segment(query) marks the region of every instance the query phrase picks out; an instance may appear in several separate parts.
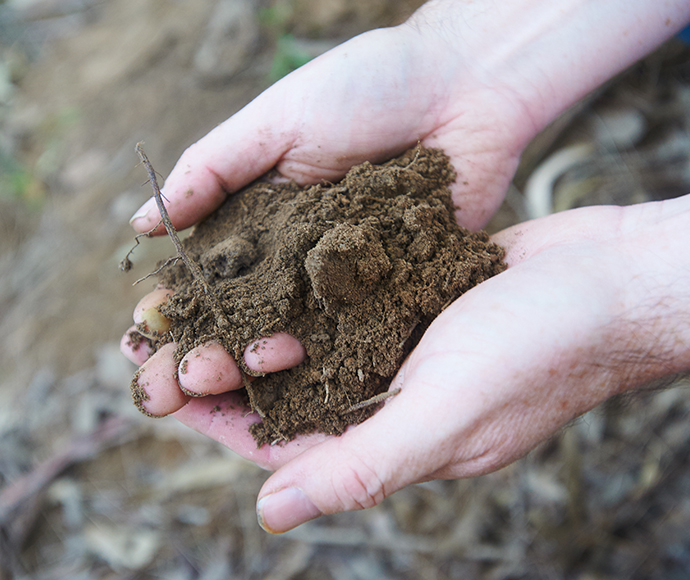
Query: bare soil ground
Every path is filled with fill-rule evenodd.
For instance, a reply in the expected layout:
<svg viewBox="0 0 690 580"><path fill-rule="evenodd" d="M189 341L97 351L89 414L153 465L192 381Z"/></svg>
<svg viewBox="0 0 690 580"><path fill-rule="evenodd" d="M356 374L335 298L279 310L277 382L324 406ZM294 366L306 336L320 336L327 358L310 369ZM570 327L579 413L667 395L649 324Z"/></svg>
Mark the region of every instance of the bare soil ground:
<svg viewBox="0 0 690 580"><path fill-rule="evenodd" d="M128 217L148 196L133 148L142 139L157 169L166 175L184 148L254 97L282 72L359 31L400 21L419 1L288 0L181 2L173 0L19 0L0 3L0 398L0 578L333 579L413 578L436 579L682 579L690 577L690 392L687 385L609 403L575 423L521 461L493 475L470 481L434 482L403 490L373 510L322 519L281 537L268 537L256 524L253 501L266 473L170 420L153 422L140 415L131 403L128 386L134 367L118 354L119 336L130 324L132 306L151 286L131 288L131 280L147 273L148 265L172 253L168 240L151 241L135 255L136 271L125 278L116 267L131 243ZM490 227L495 230L539 213L594 203L631 203L683 194L690 190L690 48L673 42L568 112L530 145L504 206Z"/></svg>

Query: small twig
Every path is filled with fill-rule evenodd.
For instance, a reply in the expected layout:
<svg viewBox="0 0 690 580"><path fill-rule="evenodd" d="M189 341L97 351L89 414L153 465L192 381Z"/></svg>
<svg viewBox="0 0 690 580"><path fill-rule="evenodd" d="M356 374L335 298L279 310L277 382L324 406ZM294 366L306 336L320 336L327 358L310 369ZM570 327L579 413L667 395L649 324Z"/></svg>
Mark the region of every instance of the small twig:
<svg viewBox="0 0 690 580"><path fill-rule="evenodd" d="M181 259L178 255L173 257L169 258L158 268L154 271L149 273L143 277L135 281L131 286L135 286L149 278L156 275L162 271L162 270L169 265L172 265L176 263Z"/></svg>
<svg viewBox="0 0 690 580"><path fill-rule="evenodd" d="M143 144L140 142L136 144L135 149L147 171L162 222L177 251L178 256L182 259L195 281L201 286L209 300L212 309L220 328L227 328L229 324L220 303L205 279L201 270L197 263L190 258L184 250L176 230L171 221L168 213L163 202L163 197L158 184L155 171L152 166L148 158L143 150Z"/></svg>
<svg viewBox="0 0 690 580"><path fill-rule="evenodd" d="M119 266L121 271L126 272L130 271L133 265L130 259L130 257L136 248L140 243L139 239L142 237L151 237L151 235L162 223L162 219L153 228L146 232L135 235L135 244L129 251L125 257L120 263Z"/></svg>
<svg viewBox="0 0 690 580"><path fill-rule="evenodd" d="M421 150L421 141L418 140L417 143L415 150L415 155L412 161L405 166L404 169L408 169L414 165L417 161L419 157Z"/></svg>
<svg viewBox="0 0 690 580"><path fill-rule="evenodd" d="M396 389L376 395L364 401L362 401L353 405L340 414L346 414L351 413L370 406L377 404L386 400L399 394L402 388L396 388Z"/></svg>

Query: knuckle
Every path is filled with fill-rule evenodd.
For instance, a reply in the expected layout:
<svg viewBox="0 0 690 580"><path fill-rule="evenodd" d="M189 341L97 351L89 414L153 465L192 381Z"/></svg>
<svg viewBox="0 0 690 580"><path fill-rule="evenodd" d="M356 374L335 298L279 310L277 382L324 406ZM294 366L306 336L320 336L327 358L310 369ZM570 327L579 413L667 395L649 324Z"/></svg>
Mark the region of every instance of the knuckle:
<svg viewBox="0 0 690 580"><path fill-rule="evenodd" d="M357 456L351 456L347 462L341 464L339 468L332 473L332 485L342 511L366 509L380 504L386 496L385 484L377 471L362 458Z"/></svg>

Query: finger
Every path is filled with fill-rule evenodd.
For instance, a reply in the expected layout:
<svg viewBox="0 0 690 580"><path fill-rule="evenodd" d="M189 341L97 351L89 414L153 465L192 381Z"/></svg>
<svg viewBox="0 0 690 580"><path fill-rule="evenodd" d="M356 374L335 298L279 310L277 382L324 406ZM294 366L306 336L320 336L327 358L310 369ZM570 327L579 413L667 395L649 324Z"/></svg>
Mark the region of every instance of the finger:
<svg viewBox="0 0 690 580"><path fill-rule="evenodd" d="M328 436L318 433L298 437L287 444L265 445L259 448L249 431L252 424L260 422L260 417L246 406L246 396L239 392L229 392L223 394L191 399L184 407L174 413L175 418L187 426L206 436L219 442L238 454L265 469L274 470L284 465L308 449L324 441Z"/></svg>
<svg viewBox="0 0 690 580"><path fill-rule="evenodd" d="M147 295L143 297L135 307L133 314L136 331L145 337L156 340L165 334L170 329L170 320L161 314L158 308L159 305L166 301L167 297L173 293L171 289L158 288Z"/></svg>
<svg viewBox="0 0 690 580"><path fill-rule="evenodd" d="M179 365L179 380L181 388L193 397L220 393L241 388L243 384L241 373L235 361L219 343L209 343L188 352ZM299 341L293 337L284 333L278 333L272 336L260 339L249 345L245 350L245 362L250 370L262 373L280 371L300 364L306 357L306 352Z"/></svg>
<svg viewBox="0 0 690 580"><path fill-rule="evenodd" d="M182 407L189 401L190 397L181 391L175 377L177 366L172 356L177 345L172 342L162 347L141 366L132 387L135 404L144 414L155 417L162 417L174 412Z"/></svg>
<svg viewBox="0 0 690 580"><path fill-rule="evenodd" d="M162 192L168 213L175 228L182 230L196 223L220 205L228 193L232 193L267 172L292 145L294 137L294 117L286 113L283 106L282 89L277 85L268 90L194 144L185 151L166 180ZM160 215L155 199L151 198L135 213L130 222L137 232L148 232L160 222ZM153 233L157 235L166 232L161 224Z"/></svg>
<svg viewBox="0 0 690 580"><path fill-rule="evenodd" d="M126 331L121 340L120 347L122 354L132 362L138 366L140 366L148 359L151 354L150 342L138 332L136 326L132 326Z"/></svg>
<svg viewBox="0 0 690 580"><path fill-rule="evenodd" d="M133 312L133 319L136 325L143 322L143 313L154 309L167 300L168 296L174 293L172 289L158 287L143 297L136 305Z"/></svg>
<svg viewBox="0 0 690 580"><path fill-rule="evenodd" d="M243 384L241 373L236 363L223 346L216 342L211 342L195 348L184 356L179 366L179 384L182 390L191 396L200 396L216 394L241 388Z"/></svg>
<svg viewBox="0 0 690 580"><path fill-rule="evenodd" d="M244 354L245 362L248 368L254 371L266 373L279 371L294 367L304 361L307 357L306 351L297 339L286 333L277 333L269 337L262 338L247 346Z"/></svg>

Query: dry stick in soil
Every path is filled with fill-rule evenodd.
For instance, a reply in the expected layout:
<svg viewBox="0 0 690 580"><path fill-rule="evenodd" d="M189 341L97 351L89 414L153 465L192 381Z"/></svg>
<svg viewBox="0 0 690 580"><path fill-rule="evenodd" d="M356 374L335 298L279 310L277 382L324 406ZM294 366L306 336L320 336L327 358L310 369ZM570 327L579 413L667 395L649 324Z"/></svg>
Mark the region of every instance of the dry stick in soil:
<svg viewBox="0 0 690 580"><path fill-rule="evenodd" d="M153 191L155 200L160 213L162 222L177 251L178 256L185 264L196 282L201 286L209 300L211 308L216 318L216 321L220 329L228 328L229 324L220 304L220 303L205 279L198 264L191 259L185 252L179 239L177 232L170 219L163 202L163 197L157 182L156 173L143 149L143 144L140 142L136 144L135 149L139 157L146 168Z"/></svg>

